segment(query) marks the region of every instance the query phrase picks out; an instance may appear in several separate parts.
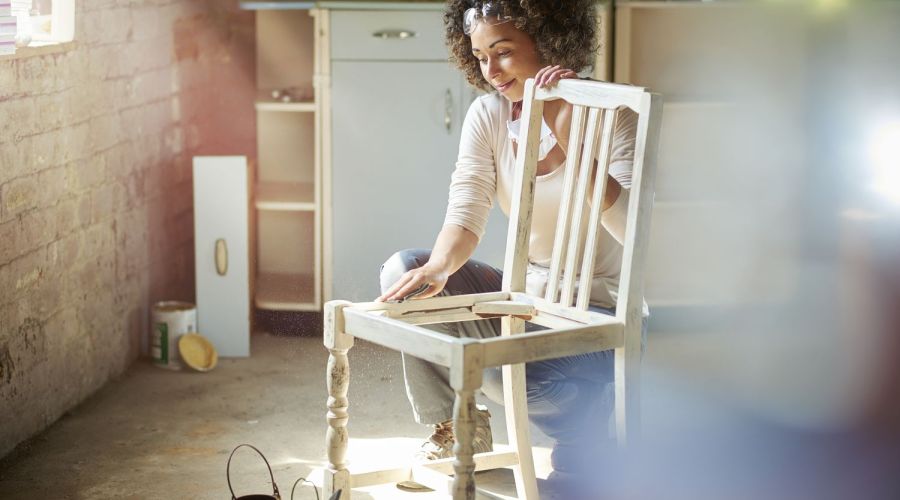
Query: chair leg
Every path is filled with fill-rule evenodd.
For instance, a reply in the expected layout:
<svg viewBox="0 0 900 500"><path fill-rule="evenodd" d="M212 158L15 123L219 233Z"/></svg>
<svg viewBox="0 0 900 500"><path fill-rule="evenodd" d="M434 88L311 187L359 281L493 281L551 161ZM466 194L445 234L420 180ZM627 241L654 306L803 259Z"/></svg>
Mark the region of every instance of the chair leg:
<svg viewBox="0 0 900 500"><path fill-rule="evenodd" d="M471 341L468 345L457 346L451 354L450 383L455 392L453 425L456 441L454 448L455 459L453 465L455 475L452 486L452 496L454 500L475 500L475 481L474 440L476 427L475 416L475 391L482 386L483 364L483 351L478 341Z"/></svg>
<svg viewBox="0 0 900 500"><path fill-rule="evenodd" d="M639 329L637 332L626 332L625 336L626 340L624 347L615 349L615 366L614 373L615 395L614 404L615 410L617 442L620 449L624 449L628 444L636 441L640 433L640 344L641 334ZM628 341L635 338L633 342Z"/></svg>
<svg viewBox="0 0 900 500"><path fill-rule="evenodd" d="M475 500L475 484L474 480L475 462L473 457L474 453L475 420L474 416L476 412L474 390L456 390L456 396L454 406L454 433L457 441L454 446L455 460L453 465L455 474L453 485L453 498L456 499Z"/></svg>
<svg viewBox="0 0 900 500"><path fill-rule="evenodd" d="M350 370L347 354L353 345L353 337L343 332L343 308L350 302L340 301L332 301L325 305L325 322L324 343L329 352L326 381L329 396L327 402L328 411L326 416L329 426L326 433L326 445L329 465L325 473L324 484L325 496L330 497L336 490L343 490L341 500L349 500L351 496L350 474L347 468L346 457L349 435L346 428L349 416L347 410L349 403L347 396L349 386Z"/></svg>
<svg viewBox="0 0 900 500"><path fill-rule="evenodd" d="M518 464L513 468L517 493L519 498L529 500L539 500L530 436L530 429L528 414L525 372L525 364L502 366L504 403L508 436L510 444L516 449L518 456ZM503 336L512 335L524 331L524 321L518 318L510 317L504 317L501 324L502 328L501 332Z"/></svg>

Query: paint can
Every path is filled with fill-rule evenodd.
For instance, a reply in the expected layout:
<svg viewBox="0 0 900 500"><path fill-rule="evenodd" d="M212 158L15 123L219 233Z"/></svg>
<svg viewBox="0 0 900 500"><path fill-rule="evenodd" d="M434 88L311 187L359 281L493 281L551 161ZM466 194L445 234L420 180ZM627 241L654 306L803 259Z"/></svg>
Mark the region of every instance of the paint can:
<svg viewBox="0 0 900 500"><path fill-rule="evenodd" d="M176 370L182 369L178 348L178 339L181 335L191 332L196 332L197 316L196 306L190 303L175 301L156 302L152 307L151 320L151 354L154 364L160 367Z"/></svg>

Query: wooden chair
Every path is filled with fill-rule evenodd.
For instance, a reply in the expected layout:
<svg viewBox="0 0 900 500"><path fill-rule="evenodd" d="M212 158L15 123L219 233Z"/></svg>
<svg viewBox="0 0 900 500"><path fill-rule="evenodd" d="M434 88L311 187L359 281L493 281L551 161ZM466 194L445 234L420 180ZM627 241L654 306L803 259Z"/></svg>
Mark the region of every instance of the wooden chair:
<svg viewBox="0 0 900 500"><path fill-rule="evenodd" d="M455 499L475 499L474 471L512 466L519 498L538 499L529 433L523 363L615 348L615 414L619 446L635 436L639 422L639 372L643 302L642 279L651 211L662 103L660 96L637 87L581 80L562 80L554 89L535 88L533 80L528 81L523 105L524 145L520 144L515 185L518 196L512 200L502 287L502 292L439 297L398 303L353 303L332 300L325 305L325 345L330 353L327 370L328 408L327 446L329 465L324 477L327 495L341 488L348 499L352 488L410 479L448 493ZM356 337L450 368L450 382L456 393L454 408L455 457L407 467L352 475L346 467L349 367L347 354ZM547 290L543 297L525 294L525 280L541 118L545 101L562 99L574 105L564 181L566 192L560 212ZM616 109L625 106L638 114L634 161L616 316L588 311L596 240L612 142ZM506 417L511 450L473 454L475 391L481 387L483 368L502 366ZM502 336L488 339L456 338L423 328L417 325L484 319L502 317ZM550 328L523 334L525 320ZM580 234L583 217L589 217L586 234Z"/></svg>

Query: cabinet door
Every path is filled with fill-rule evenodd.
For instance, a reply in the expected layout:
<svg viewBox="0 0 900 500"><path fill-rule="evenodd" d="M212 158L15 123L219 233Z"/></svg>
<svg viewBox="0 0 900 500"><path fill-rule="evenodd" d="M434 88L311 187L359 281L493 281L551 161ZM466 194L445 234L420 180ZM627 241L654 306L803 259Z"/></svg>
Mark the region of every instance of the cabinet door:
<svg viewBox="0 0 900 500"><path fill-rule="evenodd" d="M249 356L250 330L248 231L248 170L246 157L195 157L193 167L195 230L195 254L198 331L212 342L221 357Z"/></svg>
<svg viewBox="0 0 900 500"><path fill-rule="evenodd" d="M378 278L381 264L396 251L407 248L430 248L443 223L450 180L457 156L461 123L472 97L462 76L445 62L332 61L333 160L332 169L333 298L357 301L374 299L379 293ZM500 264L505 237L505 224L495 218L490 235L482 243L476 256ZM445 120L449 116L449 130Z"/></svg>

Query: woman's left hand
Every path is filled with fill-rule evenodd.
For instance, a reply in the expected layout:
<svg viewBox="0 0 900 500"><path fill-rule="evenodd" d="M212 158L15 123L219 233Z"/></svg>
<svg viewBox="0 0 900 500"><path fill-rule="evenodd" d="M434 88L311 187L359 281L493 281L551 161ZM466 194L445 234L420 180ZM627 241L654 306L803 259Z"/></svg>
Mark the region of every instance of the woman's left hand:
<svg viewBox="0 0 900 500"><path fill-rule="evenodd" d="M578 76L576 72L570 69L562 68L558 65L553 66L548 66L540 69L535 76L536 87L552 87L561 79L577 78Z"/></svg>

